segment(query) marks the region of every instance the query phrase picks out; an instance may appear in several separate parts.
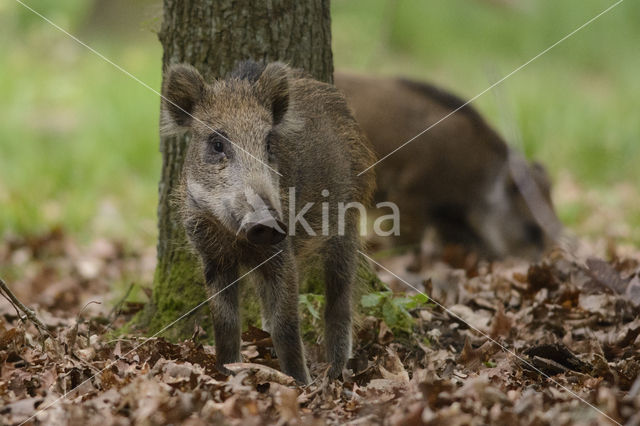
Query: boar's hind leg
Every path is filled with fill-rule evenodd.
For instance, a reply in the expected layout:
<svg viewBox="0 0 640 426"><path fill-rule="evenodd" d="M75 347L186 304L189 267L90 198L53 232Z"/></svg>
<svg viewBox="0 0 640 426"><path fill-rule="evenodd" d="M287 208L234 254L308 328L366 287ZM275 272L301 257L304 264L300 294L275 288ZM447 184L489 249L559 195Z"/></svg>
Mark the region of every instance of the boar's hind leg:
<svg viewBox="0 0 640 426"><path fill-rule="evenodd" d="M291 376L299 382L305 384L310 382L310 378L305 361L299 329L298 304L298 284L294 258L291 249L286 249L283 253L264 266L260 270L262 280L256 284L262 301L263 317L271 335L275 349L282 371Z"/></svg>
<svg viewBox="0 0 640 426"><path fill-rule="evenodd" d="M355 225L351 225L347 229L346 235L333 237L329 241L326 247L325 262L325 279L326 305L324 314L325 320L325 340L327 359L331 366L329 373L332 378L341 377L342 371L351 355L352 340L351 335L352 328L351 317L351 285L355 278L357 261L358 238Z"/></svg>
<svg viewBox="0 0 640 426"><path fill-rule="evenodd" d="M231 285L238 278L237 267L228 268L223 270L214 262L205 262L205 277L209 296L215 296L209 301L213 321L215 340L217 369L226 374L231 374L230 370L225 368L223 364L241 362L240 350L241 328L238 304L238 298L239 290L238 283Z"/></svg>

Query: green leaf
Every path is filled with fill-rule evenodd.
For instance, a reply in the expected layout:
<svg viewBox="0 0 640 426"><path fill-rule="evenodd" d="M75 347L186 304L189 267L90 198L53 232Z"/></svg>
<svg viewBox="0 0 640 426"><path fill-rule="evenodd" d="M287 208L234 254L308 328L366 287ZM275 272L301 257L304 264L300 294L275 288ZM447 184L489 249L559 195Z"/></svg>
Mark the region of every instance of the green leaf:
<svg viewBox="0 0 640 426"><path fill-rule="evenodd" d="M424 305L428 303L429 299L429 297L423 294L419 293L410 297L410 301L406 304L406 308L410 310Z"/></svg>
<svg viewBox="0 0 640 426"><path fill-rule="evenodd" d="M316 295L308 293L306 294L301 294L299 298L299 303L303 305L314 318L319 319L321 318L319 313L315 306L316 304L320 304L322 301L322 295Z"/></svg>
<svg viewBox="0 0 640 426"><path fill-rule="evenodd" d="M380 292L376 293L372 293L361 296L361 304L363 308L373 308L379 306L386 297L385 292Z"/></svg>
<svg viewBox="0 0 640 426"><path fill-rule="evenodd" d="M421 305L423 301L428 300L428 298L422 297L419 298L397 295L390 291L383 291L363 295L361 299L361 305L366 313L381 319L391 328L393 332L411 333L415 319L410 314L409 310Z"/></svg>
<svg viewBox="0 0 640 426"><path fill-rule="evenodd" d="M397 327L399 321L397 309L395 307L392 303L385 303L382 308L383 319L388 326L393 329Z"/></svg>

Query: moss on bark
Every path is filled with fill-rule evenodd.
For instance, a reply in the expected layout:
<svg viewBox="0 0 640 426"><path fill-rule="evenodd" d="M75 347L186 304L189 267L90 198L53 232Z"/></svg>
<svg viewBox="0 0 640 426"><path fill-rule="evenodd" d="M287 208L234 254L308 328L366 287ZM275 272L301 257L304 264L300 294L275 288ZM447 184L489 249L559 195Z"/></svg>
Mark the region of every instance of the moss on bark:
<svg viewBox="0 0 640 426"><path fill-rule="evenodd" d="M202 303L207 297L204 286L199 285L202 281L202 271L198 263L193 260L191 253L185 252L189 254L178 253L163 265L158 265L155 276L153 295L153 302L149 308L149 317L144 319L148 321L148 333L156 333ZM205 304L179 321L162 333L164 337L173 340L186 337L193 334L197 325L202 326L211 336L211 323L208 319L208 305Z"/></svg>

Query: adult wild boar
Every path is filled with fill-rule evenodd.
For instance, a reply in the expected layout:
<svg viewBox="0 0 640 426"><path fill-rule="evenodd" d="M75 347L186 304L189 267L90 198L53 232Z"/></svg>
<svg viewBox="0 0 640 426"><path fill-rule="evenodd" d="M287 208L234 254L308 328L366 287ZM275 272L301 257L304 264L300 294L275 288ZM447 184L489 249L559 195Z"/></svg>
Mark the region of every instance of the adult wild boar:
<svg viewBox="0 0 640 426"><path fill-rule="evenodd" d="M395 238L394 245L419 244L426 226L432 225L445 242L463 244L490 258L498 258L510 255L536 258L544 250L559 227L551 202L549 180L543 167L537 164L527 164L519 159L500 136L485 121L475 109L467 105L375 166L378 188L374 201L388 200L396 203L400 211L400 234ZM402 79L335 73L335 84L344 94L358 121L370 140L377 155L381 158L464 104L463 100L445 91L428 84Z"/></svg>
<svg viewBox="0 0 640 426"><path fill-rule="evenodd" d="M338 377L351 354L351 287L354 280L360 243L357 230L358 209L349 209L338 225L338 206L351 202L368 203L373 193L375 178L371 175L356 176L358 172L375 160L367 141L341 95L333 86L318 81L281 63L271 63L265 66L244 61L227 78L207 83L195 69L187 65L174 65L168 69L165 77L163 110L168 127L190 131L191 136L183 169L180 198L183 223L190 241L202 260L206 284L211 294L220 293L211 300L218 367L225 372L224 364L240 361L239 286L229 284L238 279L240 268L251 270L259 266L252 274L262 303L263 327L270 332L282 370L303 384L310 381L299 331L298 304L298 281L310 256L323 258L326 290L325 343L331 376ZM304 212L297 212L296 206L306 206ZM330 206L327 216L324 205Z"/></svg>

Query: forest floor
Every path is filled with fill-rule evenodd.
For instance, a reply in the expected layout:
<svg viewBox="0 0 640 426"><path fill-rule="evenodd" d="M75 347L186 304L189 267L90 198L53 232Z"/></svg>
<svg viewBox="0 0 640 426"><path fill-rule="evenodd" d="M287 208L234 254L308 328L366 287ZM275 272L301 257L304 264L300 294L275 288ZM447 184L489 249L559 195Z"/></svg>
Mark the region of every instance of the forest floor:
<svg viewBox="0 0 640 426"><path fill-rule="evenodd" d="M0 423L5 424L186 424L404 424L408 425L519 424L640 424L640 253L605 242L580 249L590 255L554 251L535 265L515 260L487 263L452 248L418 261L408 254L376 259L397 276L381 268L378 273L394 293L364 294L358 304L362 312L354 341L354 355L340 381L326 378L327 365L319 361L320 344L308 344L307 351L314 383L299 387L277 370L268 333L252 327L243 334L243 363L231 367L237 375L225 378L216 372L214 347L201 344L202 335L179 343L133 336L118 336L114 334L144 303L114 300L113 282L151 283L154 264L154 249L134 250L112 241L98 240L83 248L59 229L38 237L9 238L0 244L0 263L21 270L8 285L20 300L33 308L48 330L39 330L4 299L0 303ZM430 296L430 301L416 296L410 285Z"/></svg>

